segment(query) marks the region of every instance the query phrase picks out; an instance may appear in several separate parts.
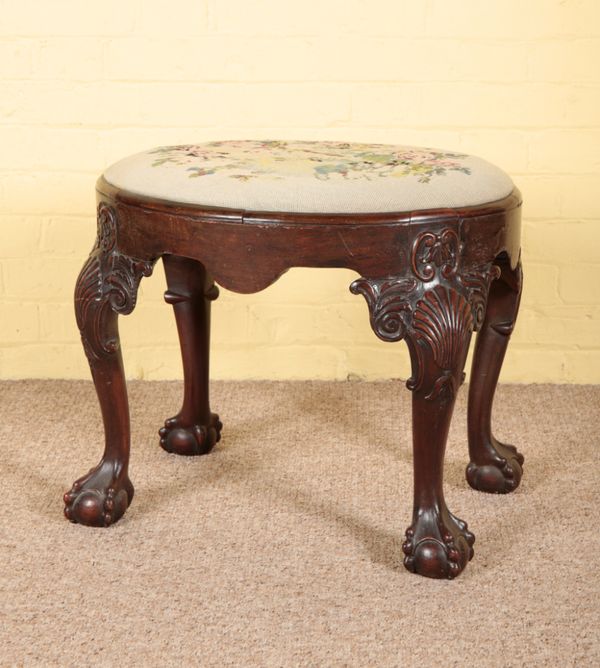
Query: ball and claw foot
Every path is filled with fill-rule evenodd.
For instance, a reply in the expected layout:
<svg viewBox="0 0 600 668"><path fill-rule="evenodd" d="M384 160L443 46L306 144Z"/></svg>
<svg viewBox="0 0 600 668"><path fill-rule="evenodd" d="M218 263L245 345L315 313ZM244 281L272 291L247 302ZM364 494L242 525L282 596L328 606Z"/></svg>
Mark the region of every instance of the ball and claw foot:
<svg viewBox="0 0 600 668"><path fill-rule="evenodd" d="M133 485L126 474L115 475L115 466L109 462L102 462L95 468L90 470L88 474L75 482L69 492L65 493L63 498L65 504L64 515L72 522L95 527L106 527L118 521L123 515L131 503L134 493Z"/></svg>
<svg viewBox="0 0 600 668"><path fill-rule="evenodd" d="M471 460L466 469L466 477L470 486L479 491L490 493L510 493L518 487L522 478L524 458L514 446L501 443L492 438L492 442L485 452L485 457L477 462Z"/></svg>
<svg viewBox="0 0 600 668"><path fill-rule="evenodd" d="M222 424L217 414L212 413L208 425L184 425L178 416L167 419L164 426L159 431L161 447L167 452L189 456L202 455L210 452L221 437Z"/></svg>
<svg viewBox="0 0 600 668"><path fill-rule="evenodd" d="M415 524L408 528L406 532L406 539L402 547L404 554L404 565L410 571L426 577L453 579L461 573L472 558L474 553L473 546L475 539L474 535L467 530L467 524L445 509L443 512L444 518L433 512L423 513Z"/></svg>

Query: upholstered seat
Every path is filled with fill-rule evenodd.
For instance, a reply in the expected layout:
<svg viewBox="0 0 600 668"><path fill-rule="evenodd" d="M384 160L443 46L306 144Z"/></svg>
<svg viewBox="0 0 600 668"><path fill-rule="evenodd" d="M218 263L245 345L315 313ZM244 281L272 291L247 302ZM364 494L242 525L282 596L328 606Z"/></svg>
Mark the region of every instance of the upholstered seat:
<svg viewBox="0 0 600 668"><path fill-rule="evenodd" d="M105 180L116 187L133 193L184 203L260 211L332 213L359 213L405 211L471 206L499 200L509 195L515 186L501 169L477 157L438 149L392 145L326 142L242 141L219 141L199 144L160 147L125 158L108 168L104 174Z"/></svg>

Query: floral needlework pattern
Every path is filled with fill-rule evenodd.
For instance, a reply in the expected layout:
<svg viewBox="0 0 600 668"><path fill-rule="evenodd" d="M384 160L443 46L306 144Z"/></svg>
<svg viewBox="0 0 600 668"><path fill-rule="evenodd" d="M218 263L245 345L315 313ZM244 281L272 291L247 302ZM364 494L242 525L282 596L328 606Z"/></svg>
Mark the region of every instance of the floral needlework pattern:
<svg viewBox="0 0 600 668"><path fill-rule="evenodd" d="M217 141L202 144L159 147L151 152L155 157L151 166L173 165L184 168L191 177L201 177L220 173L231 178L246 181L260 177L279 179L294 177L313 177L319 180L343 179L348 180L372 180L382 177L415 177L421 183L428 183L435 177L441 177L451 172L459 172L470 176L471 171L463 162L467 155L434 149L398 146L333 142L239 141Z"/></svg>

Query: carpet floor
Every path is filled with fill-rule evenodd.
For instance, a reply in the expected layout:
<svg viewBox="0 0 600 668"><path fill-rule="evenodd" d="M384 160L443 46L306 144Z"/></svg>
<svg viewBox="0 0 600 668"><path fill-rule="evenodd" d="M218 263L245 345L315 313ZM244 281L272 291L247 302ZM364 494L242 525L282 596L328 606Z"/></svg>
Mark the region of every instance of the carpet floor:
<svg viewBox="0 0 600 668"><path fill-rule="evenodd" d="M211 401L224 423L223 439L207 457L183 458L161 451L155 435L164 418L178 411L180 383L131 382L133 504L121 522L103 531L70 524L62 517L62 492L99 460L103 436L93 385L77 381L18 381L0 383L0 480L4 502L0 506L0 666L445 666L600 666L600 541L598 525L600 386L500 386L494 411L498 438L517 444L526 457L522 486L511 496L486 495L470 490L464 478L466 458L466 390L461 389L447 448L445 487L450 510L467 521L477 537L474 560L456 581L435 581L412 575L402 567L401 540L411 518L412 486L410 394L400 382L214 382Z"/></svg>

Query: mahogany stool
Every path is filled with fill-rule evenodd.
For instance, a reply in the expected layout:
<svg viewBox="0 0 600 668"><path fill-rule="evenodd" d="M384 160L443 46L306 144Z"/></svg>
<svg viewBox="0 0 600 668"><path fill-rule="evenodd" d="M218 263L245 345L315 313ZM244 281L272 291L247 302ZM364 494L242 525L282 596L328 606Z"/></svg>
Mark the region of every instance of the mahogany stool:
<svg viewBox="0 0 600 668"><path fill-rule="evenodd" d="M366 298L373 332L385 342L407 341L413 368L407 387L413 392L414 512L403 547L406 568L429 577L454 578L473 556L474 535L447 507L443 492L443 459L451 417L473 330L478 332L469 389L467 482L477 490L503 494L518 488L524 459L513 446L499 443L491 433L492 402L505 352L518 310L522 281L520 261L520 194L504 171L476 157L436 149L329 142L231 141L157 148L125 159L108 168L98 183L98 239L78 278L75 293L76 316L101 408L105 431L105 452L98 466L77 481L65 496L67 519L91 526L108 526L123 516L135 493L128 475L130 440L129 409L117 327L118 315L133 311L140 279L151 274L156 261L162 257L168 285L165 300L174 307L183 358L184 388L182 409L160 429L160 444L166 451L186 455L207 454L219 440L222 424L208 405L210 303L219 295L215 282L241 294L265 289L290 267L347 267L359 273L349 290Z"/></svg>

